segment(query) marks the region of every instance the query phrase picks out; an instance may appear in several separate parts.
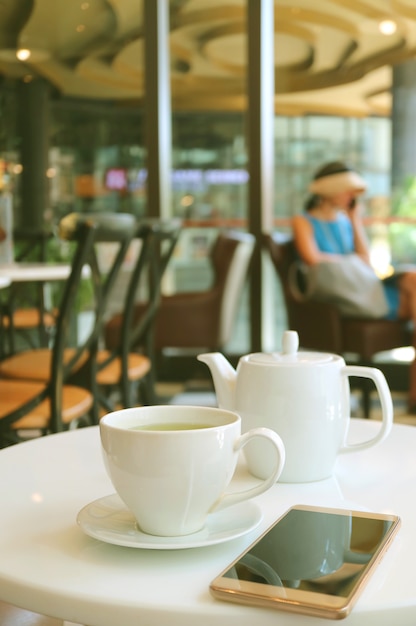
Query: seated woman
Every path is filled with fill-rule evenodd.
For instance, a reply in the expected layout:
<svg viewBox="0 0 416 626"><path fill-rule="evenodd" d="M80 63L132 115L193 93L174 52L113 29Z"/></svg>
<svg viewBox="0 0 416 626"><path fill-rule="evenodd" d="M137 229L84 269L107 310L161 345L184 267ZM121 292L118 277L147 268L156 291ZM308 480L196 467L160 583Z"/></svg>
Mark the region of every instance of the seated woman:
<svg viewBox="0 0 416 626"><path fill-rule="evenodd" d="M361 216L359 197L366 189L367 185L360 175L342 162L330 162L319 169L309 187L311 194L306 204L304 214L295 216L292 223L295 243L299 255L306 264L313 265L324 261L341 262L344 255L354 252L370 265L368 244ZM409 319L413 321L416 329L416 273L409 272L383 283L389 310L387 315L388 319ZM411 369L409 399L409 410L416 414L416 361L412 362ZM416 346L416 332L413 339L413 346Z"/></svg>

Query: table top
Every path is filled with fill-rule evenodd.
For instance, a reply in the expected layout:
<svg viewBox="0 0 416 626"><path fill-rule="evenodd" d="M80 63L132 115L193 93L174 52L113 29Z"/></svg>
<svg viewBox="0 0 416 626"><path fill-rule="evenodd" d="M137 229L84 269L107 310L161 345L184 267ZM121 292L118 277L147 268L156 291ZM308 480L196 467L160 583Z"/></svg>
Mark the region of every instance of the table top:
<svg viewBox="0 0 416 626"><path fill-rule="evenodd" d="M225 626L296 626L328 626L328 620L223 602L212 598L208 589L210 581L218 574L266 528L292 505L301 503L394 513L402 518L402 528L346 620L346 625L413 626L416 622L416 586L414 582L414 566L416 554L416 502L414 496L416 480L416 430L413 426L394 425L392 432L384 442L366 451L342 455L338 458L335 475L327 480L306 484L278 484L254 500L264 513L260 525L246 535L217 545L177 550L154 550L111 545L85 535L76 522L78 511L94 500L109 495L114 491L104 469L97 426L49 436L0 450L0 494L1 500L0 531L0 599L34 611L90 626L135 626L139 623L149 626L211 626L214 622ZM350 441L372 437L379 424L375 421L352 419L350 431ZM237 481L242 487L254 481L241 461L237 471Z"/></svg>
<svg viewBox="0 0 416 626"><path fill-rule="evenodd" d="M11 280L8 277L0 275L0 289L7 287L11 284Z"/></svg>
<svg viewBox="0 0 416 626"><path fill-rule="evenodd" d="M0 265L0 278L6 278L13 282L47 281L66 280L69 276L72 267L66 263L43 263L39 262L29 263L19 263L15 262L10 264Z"/></svg>

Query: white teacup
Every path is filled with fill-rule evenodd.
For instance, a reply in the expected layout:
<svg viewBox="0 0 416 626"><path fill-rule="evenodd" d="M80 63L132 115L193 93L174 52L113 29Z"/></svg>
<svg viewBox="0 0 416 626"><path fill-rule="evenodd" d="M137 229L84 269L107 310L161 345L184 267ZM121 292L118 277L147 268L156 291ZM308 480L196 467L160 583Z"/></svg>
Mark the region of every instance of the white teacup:
<svg viewBox="0 0 416 626"><path fill-rule="evenodd" d="M208 514L261 494L275 484L283 468L285 453L282 441L276 433L266 428L256 428L241 436L241 420L237 413L219 408L169 405L130 408L107 414L100 420L100 433L105 467L116 491L125 504L134 515L141 530L149 534L161 536L179 536L193 533L203 529ZM240 450L249 442L258 437L266 438L274 449L275 461L269 475L257 485L248 489L226 493L236 467Z"/></svg>

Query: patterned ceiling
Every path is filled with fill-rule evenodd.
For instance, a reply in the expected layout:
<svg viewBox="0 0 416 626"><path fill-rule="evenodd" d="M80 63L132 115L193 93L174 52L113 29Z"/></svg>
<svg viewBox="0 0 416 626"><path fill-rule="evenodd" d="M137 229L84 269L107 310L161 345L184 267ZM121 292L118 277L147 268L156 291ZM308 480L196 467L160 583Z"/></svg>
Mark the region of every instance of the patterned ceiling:
<svg viewBox="0 0 416 626"><path fill-rule="evenodd" d="M353 115L388 114L390 110L391 65L413 58L416 53L416 0L281 0L275 0L275 104L277 112L288 114L319 112ZM144 88L143 61L143 0L0 0L0 75L27 80L38 75L47 79L63 94L77 98L141 100ZM246 0L171 0L170 4L170 46L173 107L178 110L240 110L246 106ZM391 34L382 34L379 29L380 21L394 19L396 30ZM16 47L31 49L31 57L25 61L17 61L15 54Z"/></svg>

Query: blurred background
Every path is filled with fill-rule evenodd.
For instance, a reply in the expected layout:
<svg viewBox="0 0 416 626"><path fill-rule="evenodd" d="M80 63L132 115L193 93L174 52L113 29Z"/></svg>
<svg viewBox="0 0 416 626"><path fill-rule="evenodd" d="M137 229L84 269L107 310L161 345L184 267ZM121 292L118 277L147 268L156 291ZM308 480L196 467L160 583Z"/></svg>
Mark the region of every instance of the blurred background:
<svg viewBox="0 0 416 626"><path fill-rule="evenodd" d="M182 217L185 228L169 269L170 289L199 289L211 280L207 252L219 228L230 226L249 230L250 147L248 140L248 43L252 26L248 17L251 0L0 0L0 191L12 195L15 226L52 227L69 211L128 211L140 217L149 214L148 148L161 131L149 124L147 99L153 64L156 70L162 41L166 44L168 64L165 78L158 76L158 90L168 89L171 144L168 202L162 207L164 215ZM273 97L272 227L286 230L291 216L302 210L310 177L321 163L339 158L349 161L368 181L366 222L372 248L372 260L381 276L389 272L391 261L416 263L415 229L416 115L416 5L410 0L257 0L273 23L272 79ZM278 348L286 317L272 268L264 267L267 289L263 295L262 320L264 350ZM228 352L243 353L250 349L249 297L246 293ZM166 40L149 28L152 23L161 24L167 14ZM256 43L261 54L262 41Z"/></svg>

